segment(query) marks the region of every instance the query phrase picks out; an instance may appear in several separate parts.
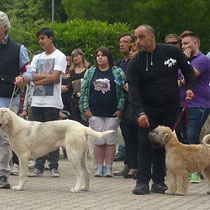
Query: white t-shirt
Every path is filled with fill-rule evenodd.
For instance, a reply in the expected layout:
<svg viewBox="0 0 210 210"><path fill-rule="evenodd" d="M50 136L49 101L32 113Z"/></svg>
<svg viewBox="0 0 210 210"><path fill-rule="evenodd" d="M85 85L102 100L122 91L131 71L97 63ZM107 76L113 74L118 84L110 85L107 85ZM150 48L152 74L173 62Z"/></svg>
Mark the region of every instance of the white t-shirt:
<svg viewBox="0 0 210 210"><path fill-rule="evenodd" d="M37 74L51 74L54 70L61 71L60 78L60 83L55 84L41 85L36 85L33 93L31 106L34 107L53 107L58 109L62 109L63 108L63 104L61 96L61 89L62 73L65 73L67 64L66 59L66 57L60 50L56 49L52 54L48 55L44 52L35 56L32 61L31 65L32 71L36 73Z"/></svg>

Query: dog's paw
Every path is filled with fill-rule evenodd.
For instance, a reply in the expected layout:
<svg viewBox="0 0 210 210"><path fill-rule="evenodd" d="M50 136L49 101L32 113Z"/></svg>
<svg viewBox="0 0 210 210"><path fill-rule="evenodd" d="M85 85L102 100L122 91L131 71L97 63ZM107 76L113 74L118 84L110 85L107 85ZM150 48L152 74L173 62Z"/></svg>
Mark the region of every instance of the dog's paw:
<svg viewBox="0 0 210 210"><path fill-rule="evenodd" d="M170 195L174 195L176 193L170 190L166 190L165 193L165 194Z"/></svg>
<svg viewBox="0 0 210 210"><path fill-rule="evenodd" d="M80 189L72 188L70 190L71 193L79 193L80 191Z"/></svg>
<svg viewBox="0 0 210 210"><path fill-rule="evenodd" d="M19 186L14 186L13 185L12 190L21 191L23 190L23 188Z"/></svg>
<svg viewBox="0 0 210 210"><path fill-rule="evenodd" d="M181 192L177 191L176 190L175 195L182 196L186 193Z"/></svg>

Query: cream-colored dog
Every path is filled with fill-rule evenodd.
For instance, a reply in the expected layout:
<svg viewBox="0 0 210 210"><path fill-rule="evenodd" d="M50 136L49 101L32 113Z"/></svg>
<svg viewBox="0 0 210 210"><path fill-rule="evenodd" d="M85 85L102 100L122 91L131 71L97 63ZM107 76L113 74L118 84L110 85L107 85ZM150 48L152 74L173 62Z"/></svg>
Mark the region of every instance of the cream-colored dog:
<svg viewBox="0 0 210 210"><path fill-rule="evenodd" d="M169 127L159 126L149 133L149 138L152 143L159 144L162 146L165 146L166 152L166 163L168 183L168 190L164 193L168 194L183 195L187 192L189 182L188 177L189 173L197 172L201 171L204 177L208 184L210 184L210 134L205 136L202 144L196 145L186 145L181 143L177 140L176 136Z"/></svg>
<svg viewBox="0 0 210 210"><path fill-rule="evenodd" d="M0 127L3 131L9 138L12 150L17 154L19 161L19 182L18 186L13 186L12 189L17 190L23 190L26 180L27 182L28 165L28 161L47 154L48 153L55 150L61 146L65 146L67 152L68 158L72 164L76 175L76 184L74 188L70 189L71 192L78 192L82 190L86 191L89 189L89 185L90 173L87 167L86 160L87 153L88 147L88 135L93 136L99 138L103 138L114 131L97 132L88 127L84 126L78 122L71 120L60 120L47 122L43 122L27 121L19 117L14 113L7 108L0 108ZM83 182L84 182L84 186L82 187Z"/></svg>

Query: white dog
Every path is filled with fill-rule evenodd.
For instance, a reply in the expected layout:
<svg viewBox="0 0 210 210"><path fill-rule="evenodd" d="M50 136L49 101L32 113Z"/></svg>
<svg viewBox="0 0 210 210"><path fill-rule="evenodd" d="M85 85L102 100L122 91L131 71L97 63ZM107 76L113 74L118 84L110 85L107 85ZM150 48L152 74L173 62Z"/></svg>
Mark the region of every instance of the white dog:
<svg viewBox="0 0 210 210"><path fill-rule="evenodd" d="M27 121L19 117L14 113L7 108L0 108L0 127L3 131L9 138L12 150L17 154L19 161L19 182L18 186L13 186L12 189L17 190L23 190L26 180L27 182L28 165L28 161L47 154L48 153L55 150L61 146L65 146L67 152L68 158L71 162L76 175L76 184L74 188L70 189L71 192L78 192L81 190L87 191L89 189L89 185L90 173L87 167L86 160L87 153L88 147L88 135L93 136L98 138L102 138L115 131L97 132L88 127L84 126L78 122L71 120L60 120L47 122L43 122ZM82 183L84 180L84 187L82 187Z"/></svg>

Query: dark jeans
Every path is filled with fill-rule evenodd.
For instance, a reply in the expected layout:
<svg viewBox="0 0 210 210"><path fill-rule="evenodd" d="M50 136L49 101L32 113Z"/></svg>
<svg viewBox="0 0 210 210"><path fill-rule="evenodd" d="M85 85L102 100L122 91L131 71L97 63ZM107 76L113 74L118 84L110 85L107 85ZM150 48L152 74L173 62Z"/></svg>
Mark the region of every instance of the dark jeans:
<svg viewBox="0 0 210 210"><path fill-rule="evenodd" d="M150 128L143 128L139 126L138 125L137 131L138 129L138 172L137 174L138 178L137 183L144 183L149 184L150 179L152 178L153 182L156 183L160 183L164 182L164 178L166 174L165 171L165 149L163 148L153 148L148 138L148 133L153 130L153 129L159 125L163 125L168 126L172 128L174 124L175 120L175 110L166 110L168 111L164 111L157 113L151 113L147 112L147 115L149 119L150 124ZM152 174L151 171L151 166L152 168Z"/></svg>
<svg viewBox="0 0 210 210"><path fill-rule="evenodd" d="M50 107L32 107L32 112L33 118L35 121L44 122L56 120L60 119L59 118L59 109L54 108ZM48 159L50 163L49 168L52 169L58 169L59 150L59 149L56 150L49 153L49 154L42 157L36 159L35 168L43 172L46 159Z"/></svg>
<svg viewBox="0 0 210 210"><path fill-rule="evenodd" d="M137 132L137 128L136 124L134 124L124 120L123 119L120 123L120 126L123 138L124 138L125 143L126 161L125 161L127 164L129 169L137 169L137 138L138 140Z"/></svg>
<svg viewBox="0 0 210 210"><path fill-rule="evenodd" d="M199 137L200 139L200 135L201 129L208 117L209 112L210 114L210 109L196 108L188 108L188 112L189 120L186 119L186 110L183 114L179 124L180 126L181 141L186 144L199 144L200 142ZM181 112L181 108L180 107L179 113Z"/></svg>

